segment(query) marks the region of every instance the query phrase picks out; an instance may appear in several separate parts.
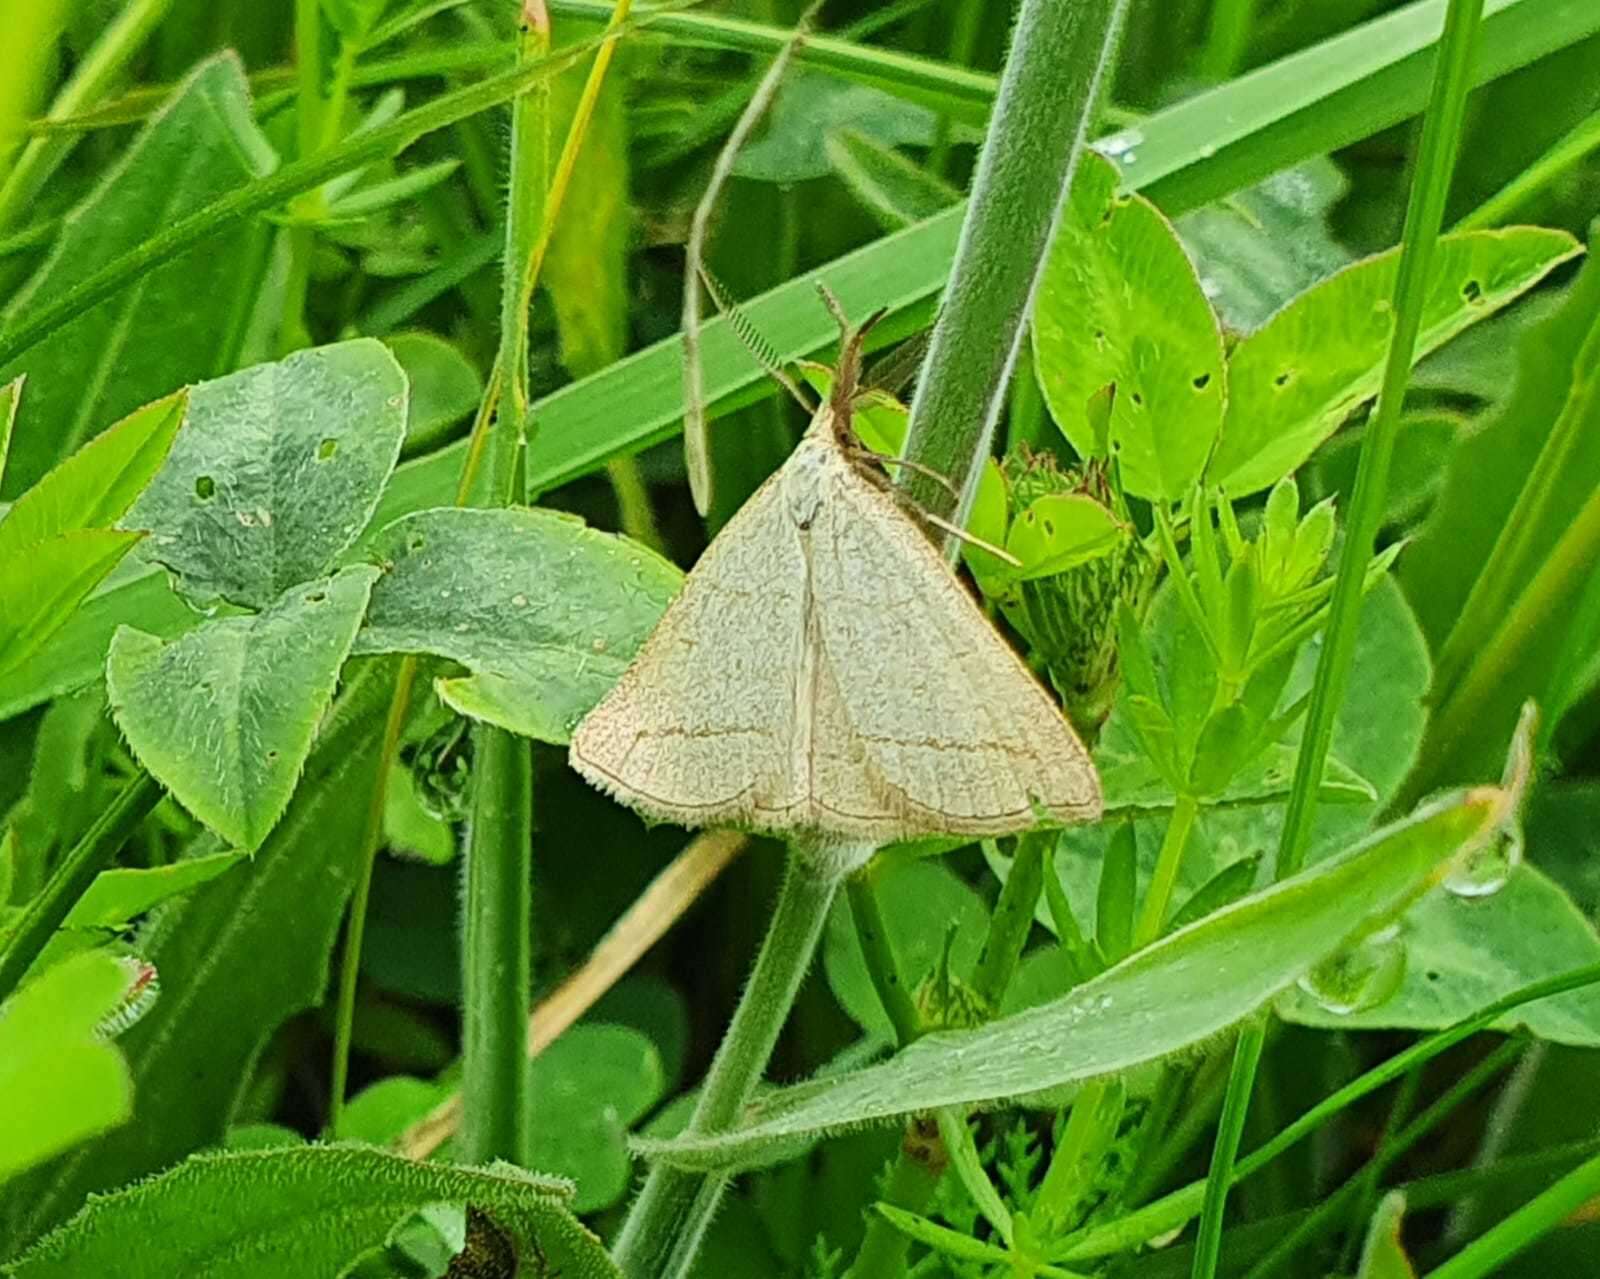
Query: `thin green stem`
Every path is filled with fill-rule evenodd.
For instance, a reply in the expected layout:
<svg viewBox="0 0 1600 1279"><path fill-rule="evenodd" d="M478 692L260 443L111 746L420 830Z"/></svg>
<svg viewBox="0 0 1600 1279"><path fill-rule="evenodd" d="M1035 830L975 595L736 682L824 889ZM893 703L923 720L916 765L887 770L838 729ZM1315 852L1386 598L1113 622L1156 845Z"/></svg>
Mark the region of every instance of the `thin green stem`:
<svg viewBox="0 0 1600 1279"><path fill-rule="evenodd" d="M1428 1273L1427 1279L1475 1279L1500 1273L1510 1259L1559 1226L1600 1192L1600 1155L1595 1155L1521 1208L1511 1214L1442 1265Z"/></svg>
<svg viewBox="0 0 1600 1279"><path fill-rule="evenodd" d="M79 113L106 93L169 10L173 0L130 0L106 27L53 100L48 118ZM10 226L24 210L32 209L36 197L76 145L77 136L68 132L33 137L18 155L0 187L0 230Z"/></svg>
<svg viewBox="0 0 1600 1279"><path fill-rule="evenodd" d="M0 954L0 1005L15 991L52 936L102 869L106 868L162 796L162 787L147 773L140 770L55 868L41 892L28 901L13 929L10 942Z"/></svg>
<svg viewBox="0 0 1600 1279"><path fill-rule="evenodd" d="M1219 1261L1227 1194L1232 1182L1236 1158L1243 1131L1265 1034L1263 1019L1252 1019L1242 1030L1236 1047L1212 1156L1211 1175L1206 1182L1199 1227L1191 1271L1192 1279L1212 1279ZM1216 1175L1219 1168L1225 1171L1222 1176Z"/></svg>
<svg viewBox="0 0 1600 1279"><path fill-rule="evenodd" d="M527 1021L531 998L532 766L530 741L495 725L479 725L474 733L473 807L465 856L462 1052L462 1118L457 1140L461 1161L475 1165L501 1158L524 1165L529 1156Z"/></svg>
<svg viewBox="0 0 1600 1279"><path fill-rule="evenodd" d="M1500 1046L1471 1069L1419 1115L1391 1134L1368 1162L1332 1194L1327 1197L1250 1270L1246 1279L1268 1279L1308 1244L1319 1237L1343 1216L1350 1216L1355 1228L1371 1214L1360 1206L1390 1167L1445 1121L1486 1084L1515 1062L1527 1043L1514 1040ZM1413 1070L1402 1082L1403 1095L1396 1099L1395 1113L1402 1113L1414 1100L1420 1074ZM1351 1229L1352 1238L1358 1237L1358 1229Z"/></svg>
<svg viewBox="0 0 1600 1279"><path fill-rule="evenodd" d="M1177 796L1164 836L1150 884L1143 902L1133 941L1134 949L1139 949L1152 943L1159 938L1167 917L1186 845L1198 813L1198 801L1195 797L1186 794Z"/></svg>
<svg viewBox="0 0 1600 1279"><path fill-rule="evenodd" d="M1376 406L1363 440L1323 649L1320 655L1279 844L1275 873L1279 880L1298 871L1306 860L1318 794L1353 657L1366 574L1383 516L1389 471L1405 390L1416 348L1431 269L1457 153L1484 0L1449 0L1406 218L1393 301L1395 324ZM1214 1279L1227 1194L1234 1179L1238 1134L1228 1132L1230 1115L1242 1124L1261 1051L1264 1030L1253 1022L1240 1034L1206 1189L1200 1236L1192 1272L1194 1279Z"/></svg>
<svg viewBox="0 0 1600 1279"><path fill-rule="evenodd" d="M1254 0L1213 0L1206 37L1199 60L1199 74L1204 81L1218 82L1228 80L1237 74L1242 67L1256 15Z"/></svg>
<svg viewBox="0 0 1600 1279"><path fill-rule="evenodd" d="M722 1131L733 1123L762 1075L812 957L823 924L841 880L806 850L792 848L773 916L750 979L703 1084L687 1131L698 1135ZM627 1279L658 1279L669 1261L680 1267L689 1263L698 1240L692 1235L702 1227L724 1179L656 1164L630 1209L614 1248L614 1258ZM689 1257L679 1250L679 1241L688 1233Z"/></svg>
<svg viewBox="0 0 1600 1279"><path fill-rule="evenodd" d="M946 1159L936 1127L930 1119L922 1118L910 1123L882 1188L882 1201L907 1211L921 1214L932 1199L946 1166ZM846 1275L848 1279L900 1279L905 1273L911 1239L879 1213L868 1213L862 1242Z"/></svg>
<svg viewBox="0 0 1600 1279"><path fill-rule="evenodd" d="M1230 1177L1234 1184L1255 1173L1321 1127L1334 1115L1380 1088L1415 1069L1522 1006L1600 982L1600 963L1579 968L1520 988L1443 1031L1436 1032L1351 1081L1314 1106L1234 1166ZM1087 1229L1060 1252L1060 1259L1069 1262L1088 1260L1125 1251L1183 1225L1200 1211L1208 1182L1195 1181L1116 1220Z"/></svg>
<svg viewBox="0 0 1600 1279"><path fill-rule="evenodd" d="M366 919L376 858L383 839L388 780L397 760L417 671L417 658L408 656L401 660L390 702L362 838L361 861L348 912L334 1022L334 1042L330 1076L328 1131L337 1132L346 1099L355 1008Z"/></svg>
<svg viewBox="0 0 1600 1279"><path fill-rule="evenodd" d="M989 12L987 6L956 0L954 18L947 50L946 64L963 68L970 66L975 53L983 16ZM934 141L927 162L928 170L937 175L946 177L950 173L952 120L947 114L940 114L937 120Z"/></svg>
<svg viewBox="0 0 1600 1279"><path fill-rule="evenodd" d="M1098 98L1100 82L1126 11L1126 0L1084 0L1070 5L1047 0L1022 0L939 317L935 323L909 418L905 456L949 483L909 468L904 486L917 506L961 524L1001 411L1039 273Z"/></svg>
<svg viewBox="0 0 1600 1279"><path fill-rule="evenodd" d="M1584 119L1508 183L1455 225L1452 231L1464 231L1492 227L1505 222L1524 204L1600 147L1600 110Z"/></svg>
<svg viewBox="0 0 1600 1279"><path fill-rule="evenodd" d="M922 1023L914 998L900 974L878 898L878 860L870 861L847 881L846 890L854 926L869 977L894 1030L898 1047L904 1047L922 1034Z"/></svg>
<svg viewBox="0 0 1600 1279"><path fill-rule="evenodd" d="M1389 467L1406 387L1420 329L1433 258L1456 157L1471 66L1484 0L1450 0L1406 218L1393 300L1395 323L1377 403L1363 440L1323 650L1319 660L1279 847L1276 875L1281 879L1298 871L1305 861L1317 796L1353 656L1365 575L1383 516Z"/></svg>

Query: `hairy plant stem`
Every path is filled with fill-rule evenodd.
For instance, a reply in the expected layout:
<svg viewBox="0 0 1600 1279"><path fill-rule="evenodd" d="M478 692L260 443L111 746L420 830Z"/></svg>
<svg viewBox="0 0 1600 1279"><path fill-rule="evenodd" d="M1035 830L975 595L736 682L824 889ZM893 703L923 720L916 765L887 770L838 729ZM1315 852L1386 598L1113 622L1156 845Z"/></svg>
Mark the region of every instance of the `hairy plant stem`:
<svg viewBox="0 0 1600 1279"><path fill-rule="evenodd" d="M1431 268L1454 167L1484 0L1449 0L1403 233L1393 303L1394 326L1377 403L1363 439L1323 647L1318 662L1279 845L1275 873L1279 880L1300 870L1308 850L1317 797L1354 654L1365 577L1383 515L1389 471L1405 390L1416 348ZM1212 1159L1192 1273L1193 1279L1213 1279L1217 1268L1226 1198L1235 1174L1234 1162L1264 1037L1264 1022L1254 1019L1241 1031Z"/></svg>
<svg viewBox="0 0 1600 1279"><path fill-rule="evenodd" d="M1003 405L1036 284L1056 221L1070 184L1126 8L1126 0L1022 0L985 143L979 157L960 238L911 409L904 456L946 479L958 498L937 479L908 468L904 486L914 503L944 519L961 524Z"/></svg>
<svg viewBox="0 0 1600 1279"><path fill-rule="evenodd" d="M772 919L750 978L702 1086L687 1132L700 1135L723 1131L734 1123L762 1075L813 955L821 928L841 881L838 871L813 858L807 849L791 847ZM688 1274L702 1233L728 1178L656 1164L631 1208L613 1250L615 1259L627 1279L659 1279L668 1274Z"/></svg>
<svg viewBox="0 0 1600 1279"><path fill-rule="evenodd" d="M101 870L107 867L164 793L159 783L141 769L54 869L43 889L27 903L12 932L10 943L0 953L0 1005L14 992L47 943Z"/></svg>

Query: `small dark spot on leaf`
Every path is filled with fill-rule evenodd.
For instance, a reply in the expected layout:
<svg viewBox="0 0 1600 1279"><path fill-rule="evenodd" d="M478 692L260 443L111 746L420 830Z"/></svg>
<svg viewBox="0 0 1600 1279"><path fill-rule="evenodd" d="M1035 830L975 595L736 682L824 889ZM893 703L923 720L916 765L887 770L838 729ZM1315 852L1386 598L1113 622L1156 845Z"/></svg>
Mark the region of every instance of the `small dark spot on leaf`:
<svg viewBox="0 0 1600 1279"><path fill-rule="evenodd" d="M1277 375L1274 379L1274 386L1281 389L1289 384L1293 376L1293 370L1284 370Z"/></svg>
<svg viewBox="0 0 1600 1279"><path fill-rule="evenodd" d="M1191 383L1196 391L1203 390L1207 387L1211 379L1210 373L1202 373L1194 378Z"/></svg>
<svg viewBox="0 0 1600 1279"><path fill-rule="evenodd" d="M334 457L338 449L338 441L330 436L319 443L316 454L318 461L324 461L329 460Z"/></svg>
<svg viewBox="0 0 1600 1279"><path fill-rule="evenodd" d="M1425 975L1428 981L1436 981L1440 980L1440 975L1436 970L1428 970Z"/></svg>
<svg viewBox="0 0 1600 1279"><path fill-rule="evenodd" d="M202 475L195 478L195 495L202 500L209 500L215 495L215 483L212 477L208 475Z"/></svg>
<svg viewBox="0 0 1600 1279"><path fill-rule="evenodd" d="M1135 391L1131 395L1132 402L1137 406L1142 406L1144 402L1141 392Z"/></svg>
<svg viewBox="0 0 1600 1279"><path fill-rule="evenodd" d="M279 752L276 750L268 750L266 753L266 758L269 762L274 761L279 757Z"/></svg>
<svg viewBox="0 0 1600 1279"><path fill-rule="evenodd" d="M419 534L414 534L407 540L407 547L411 552L420 551L425 545L425 538Z"/></svg>
<svg viewBox="0 0 1600 1279"><path fill-rule="evenodd" d="M305 597L305 602L309 604L319 604L326 601L327 597L326 592L318 591L310 594Z"/></svg>
<svg viewBox="0 0 1600 1279"><path fill-rule="evenodd" d="M1047 519L1043 521L1043 526L1046 536L1053 537L1054 530L1053 523Z"/></svg>
<svg viewBox="0 0 1600 1279"><path fill-rule="evenodd" d="M1461 296L1467 303L1475 305L1483 303L1483 292L1480 282L1475 279L1469 279L1462 285Z"/></svg>

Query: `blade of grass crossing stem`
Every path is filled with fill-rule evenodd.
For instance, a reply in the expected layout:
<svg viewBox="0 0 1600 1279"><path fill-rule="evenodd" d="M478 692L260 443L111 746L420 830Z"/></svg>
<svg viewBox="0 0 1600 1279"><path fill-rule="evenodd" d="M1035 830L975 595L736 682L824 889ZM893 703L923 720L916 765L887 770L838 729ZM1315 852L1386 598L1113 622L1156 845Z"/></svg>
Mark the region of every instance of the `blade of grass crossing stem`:
<svg viewBox="0 0 1600 1279"><path fill-rule="evenodd" d="M1403 398L1421 323L1423 304L1454 167L1484 0L1449 0L1405 221L1393 303L1394 327L1377 404L1362 446L1331 608L1279 844L1276 873L1279 878L1296 872L1305 861L1316 799L1352 660L1366 566L1373 551L1384 507L1388 475ZM1226 1117L1236 1112L1243 1123L1265 1032L1258 1022L1241 1032L1210 1170L1192 1279L1214 1279L1220 1252L1222 1221L1237 1148L1237 1133L1230 1135Z"/></svg>
<svg viewBox="0 0 1600 1279"><path fill-rule="evenodd" d="M1505 1218L1442 1265L1429 1272L1427 1279L1475 1279L1499 1273L1510 1259L1559 1226L1600 1193L1600 1155L1595 1155L1525 1205Z"/></svg>
<svg viewBox="0 0 1600 1279"><path fill-rule="evenodd" d="M754 968L705 1080L687 1131L718 1132L733 1124L760 1079L812 957L822 927L841 880L822 857L814 860L807 850L791 847L782 887ZM625 1221L612 1251L625 1279L660 1279L667 1274L692 1274L695 1252L727 1179L657 1164L653 1166ZM861 856L840 857L840 861L861 861Z"/></svg>
<svg viewBox="0 0 1600 1279"><path fill-rule="evenodd" d="M28 903L12 931L10 943L0 953L0 1004L10 997L58 927L101 870L108 866L139 824L162 797L163 789L148 773L139 772L53 871L43 890Z"/></svg>
<svg viewBox="0 0 1600 1279"><path fill-rule="evenodd" d="M981 151L941 310L934 326L911 409L903 456L924 470L907 468L903 486L918 507L950 523L962 524L1005 397L1044 255L1075 168L1127 7L1127 0L1085 0L1069 5L1043 0L1022 0L986 140Z"/></svg>

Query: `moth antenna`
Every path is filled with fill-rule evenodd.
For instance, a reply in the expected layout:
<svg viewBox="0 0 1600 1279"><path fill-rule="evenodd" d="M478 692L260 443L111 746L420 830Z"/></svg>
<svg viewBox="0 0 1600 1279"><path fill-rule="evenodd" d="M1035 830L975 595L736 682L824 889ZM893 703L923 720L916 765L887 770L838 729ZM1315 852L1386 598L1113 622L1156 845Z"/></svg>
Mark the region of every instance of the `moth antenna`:
<svg viewBox="0 0 1600 1279"><path fill-rule="evenodd" d="M815 412L816 406L784 368L776 349L750 318L748 314L709 268L702 262L700 269L702 282L720 313L751 356L776 381L783 387L808 415Z"/></svg>
<svg viewBox="0 0 1600 1279"><path fill-rule="evenodd" d="M712 210L732 171L739 152L774 97L789 62L810 31L811 21L821 4L819 0L801 18L783 47L778 51L719 152L705 190L695 210L685 248L686 258L682 323L685 415L684 428L685 461L695 508L703 516L710 510L712 497L712 477L709 464L703 373L700 362L700 288L705 275L704 252Z"/></svg>

